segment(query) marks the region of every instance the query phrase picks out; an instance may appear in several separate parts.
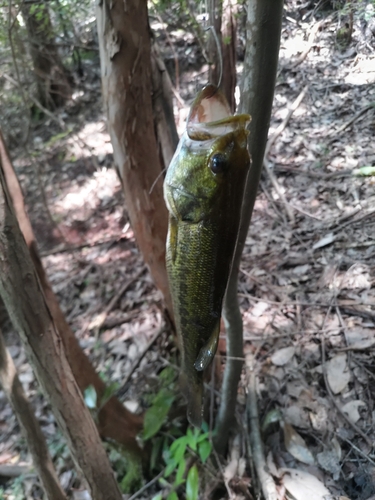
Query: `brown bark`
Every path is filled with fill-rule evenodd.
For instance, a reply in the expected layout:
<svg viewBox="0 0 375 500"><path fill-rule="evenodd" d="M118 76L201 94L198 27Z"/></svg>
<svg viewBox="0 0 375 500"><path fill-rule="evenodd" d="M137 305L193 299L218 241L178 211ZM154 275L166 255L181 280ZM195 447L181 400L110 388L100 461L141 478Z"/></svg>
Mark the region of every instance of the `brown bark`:
<svg viewBox="0 0 375 500"><path fill-rule="evenodd" d="M97 3L97 20L101 65L103 99L116 163L123 185L128 213L138 245L149 268L154 281L163 294L168 311L172 316L172 309L165 265L165 243L167 231L167 212L163 198L162 179L161 173L163 168L159 154L153 119L151 77L151 53L147 9L147 1L129 0L125 3L121 0L103 0ZM154 184L159 175L160 179Z"/></svg>
<svg viewBox="0 0 375 500"><path fill-rule="evenodd" d="M66 500L66 497L59 483L45 439L35 415L23 389L22 385L18 377L14 363L9 353L6 348L2 333L0 330L0 385L4 392L14 411L24 435L36 469L46 495L49 500Z"/></svg>
<svg viewBox="0 0 375 500"><path fill-rule="evenodd" d="M0 293L13 324L19 334L39 382L48 397L57 422L66 439L73 458L83 473L91 491L94 500L121 500L122 496L116 482L96 427L86 406L67 359L61 338L48 308L36 271L32 262L28 248L21 232L14 213L11 199L7 190L2 167L0 167Z"/></svg>
<svg viewBox="0 0 375 500"><path fill-rule="evenodd" d="M67 322L45 273L42 263L39 256L32 228L24 206L24 201L20 185L14 171L2 134L0 129L0 156L9 193L11 197L18 222L27 245L45 295L47 304L63 343L69 363L82 393L90 385L94 385L99 401L103 397L106 387L101 379L82 350L72 330ZM142 426L143 417L130 413L117 398L113 397L99 410L98 421L98 429L101 436L113 439L124 446L128 451L140 455L141 451L135 438Z"/></svg>
<svg viewBox="0 0 375 500"><path fill-rule="evenodd" d="M27 30L30 47L30 53L32 58L38 93L38 97L42 105L50 109L54 108L61 105L71 96L72 92L68 73L63 65L54 40L53 30L47 5L43 2L38 3L26 1L21 3L21 9Z"/></svg>
<svg viewBox="0 0 375 500"><path fill-rule="evenodd" d="M160 54L156 41L152 43L151 54L152 84L152 95L153 113L155 124L157 140L161 156L161 162L167 168L175 152L179 139L174 118L173 104L172 99L172 84L170 78Z"/></svg>

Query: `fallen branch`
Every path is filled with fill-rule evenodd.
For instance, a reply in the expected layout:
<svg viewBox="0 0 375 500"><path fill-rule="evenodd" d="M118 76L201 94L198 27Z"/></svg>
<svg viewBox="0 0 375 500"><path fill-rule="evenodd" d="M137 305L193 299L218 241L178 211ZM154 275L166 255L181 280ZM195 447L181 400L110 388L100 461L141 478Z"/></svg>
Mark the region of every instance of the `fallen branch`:
<svg viewBox="0 0 375 500"><path fill-rule="evenodd" d="M58 479L46 442L45 438L38 421L24 391L23 387L18 377L15 365L11 356L6 348L2 333L0 330L0 384L7 398L13 409L25 438L37 472L46 495L49 500L66 500L66 497ZM6 475L9 477L15 477L30 472L30 465L13 464L11 465L4 465L0 467L0 475Z"/></svg>
<svg viewBox="0 0 375 500"><path fill-rule="evenodd" d="M113 309L121 297L136 280L142 275L146 268L144 265L131 279L126 282L114 296L110 301L103 312L89 324L88 329L91 330L95 330L95 334L97 334L102 326L103 326L109 314Z"/></svg>
<svg viewBox="0 0 375 500"><path fill-rule="evenodd" d="M328 143L329 144L335 140L337 135L341 134L344 130L350 126L363 115L368 111L375 108L375 102L371 103L366 106L350 119L340 127L336 130L333 131L327 136L331 138L330 139Z"/></svg>
<svg viewBox="0 0 375 500"><path fill-rule="evenodd" d="M332 18L332 16L328 16L328 17L317 22L312 28L309 35L308 44L306 48L290 65L286 65L283 69L289 70L294 69L304 61L314 45L316 35L322 26Z"/></svg>
<svg viewBox="0 0 375 500"><path fill-rule="evenodd" d="M166 327L164 324L154 335L150 340L142 352L132 365L128 374L124 379L121 384L120 388L116 392L116 396L121 397L125 391L126 386L135 371L138 367L145 356L149 350L160 336L160 335L166 331Z"/></svg>
<svg viewBox="0 0 375 500"><path fill-rule="evenodd" d="M280 187L276 177L272 171L270 164L267 158L271 148L277 139L286 127L290 119L295 111L299 106L304 98L308 90L308 86L305 86L304 88L295 100L290 107L286 116L282 122L277 128L273 134L268 140L266 145L263 163L265 169L279 197L283 203L285 207L286 212L290 222L294 223L294 216L293 212L284 195Z"/></svg>

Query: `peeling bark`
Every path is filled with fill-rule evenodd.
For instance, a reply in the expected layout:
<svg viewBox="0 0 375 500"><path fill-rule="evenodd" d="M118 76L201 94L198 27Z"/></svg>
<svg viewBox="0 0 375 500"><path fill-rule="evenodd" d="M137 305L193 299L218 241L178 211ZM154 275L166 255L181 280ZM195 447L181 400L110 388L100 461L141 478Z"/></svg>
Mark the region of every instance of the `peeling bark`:
<svg viewBox="0 0 375 500"><path fill-rule="evenodd" d="M114 154L114 158L122 181L128 213L138 246L150 270L154 282L163 294L168 311L172 317L172 309L165 265L165 243L167 231L167 212L163 198L162 181L161 173L163 169L157 143L153 119L151 77L151 52L147 10L147 3L143 1L129 0L125 3L121 0L102 0L97 6L97 19L101 64L103 98Z"/></svg>

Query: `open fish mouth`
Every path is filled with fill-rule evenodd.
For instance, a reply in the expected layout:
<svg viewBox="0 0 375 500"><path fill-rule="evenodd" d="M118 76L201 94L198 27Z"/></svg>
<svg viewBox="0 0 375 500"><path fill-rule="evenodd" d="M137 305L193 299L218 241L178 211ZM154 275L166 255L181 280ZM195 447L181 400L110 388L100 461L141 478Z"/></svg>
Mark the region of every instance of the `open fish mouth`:
<svg viewBox="0 0 375 500"><path fill-rule="evenodd" d="M188 137L192 140L203 141L223 136L231 132L245 128L251 119L248 114L233 115L223 94L213 85L207 85L198 95L192 105L187 121L187 125L186 129Z"/></svg>

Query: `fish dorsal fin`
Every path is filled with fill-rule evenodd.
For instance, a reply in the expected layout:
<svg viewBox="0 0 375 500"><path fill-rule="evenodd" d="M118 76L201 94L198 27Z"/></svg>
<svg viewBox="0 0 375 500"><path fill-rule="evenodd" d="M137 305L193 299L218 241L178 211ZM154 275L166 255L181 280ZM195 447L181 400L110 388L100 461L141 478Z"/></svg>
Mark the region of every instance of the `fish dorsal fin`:
<svg viewBox="0 0 375 500"><path fill-rule="evenodd" d="M197 358L194 364L194 368L198 371L202 371L206 369L214 358L217 349L220 330L220 320L219 320L212 333L207 343L201 348Z"/></svg>

